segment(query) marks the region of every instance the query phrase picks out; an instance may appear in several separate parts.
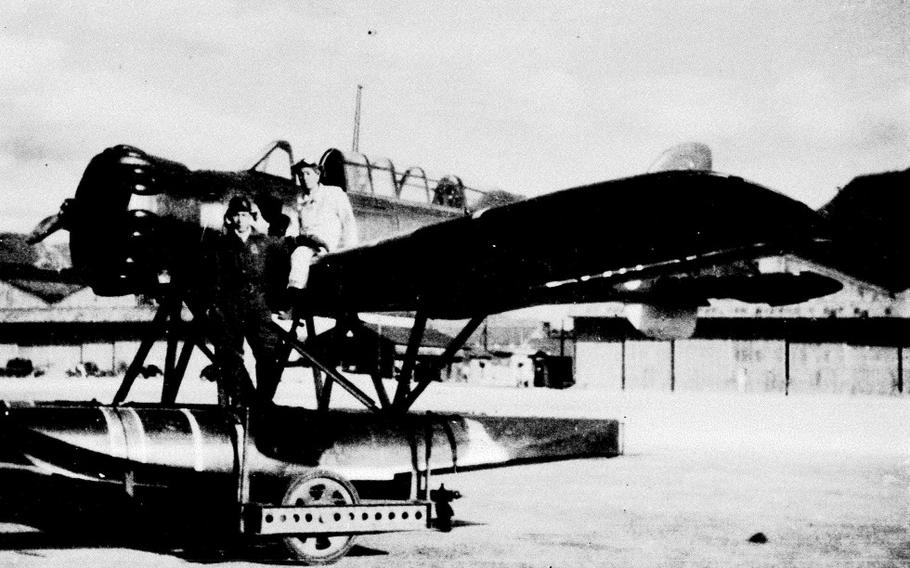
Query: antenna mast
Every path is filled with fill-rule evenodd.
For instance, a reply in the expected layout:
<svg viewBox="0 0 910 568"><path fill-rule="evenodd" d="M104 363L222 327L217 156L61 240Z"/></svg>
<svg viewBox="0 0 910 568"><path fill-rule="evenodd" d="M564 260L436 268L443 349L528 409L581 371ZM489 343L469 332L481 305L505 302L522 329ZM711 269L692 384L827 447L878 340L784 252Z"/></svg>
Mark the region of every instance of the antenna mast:
<svg viewBox="0 0 910 568"><path fill-rule="evenodd" d="M352 151L356 153L359 152L360 123L361 117L361 113L362 85L358 84L357 87L354 123L353 139L352 144Z"/></svg>

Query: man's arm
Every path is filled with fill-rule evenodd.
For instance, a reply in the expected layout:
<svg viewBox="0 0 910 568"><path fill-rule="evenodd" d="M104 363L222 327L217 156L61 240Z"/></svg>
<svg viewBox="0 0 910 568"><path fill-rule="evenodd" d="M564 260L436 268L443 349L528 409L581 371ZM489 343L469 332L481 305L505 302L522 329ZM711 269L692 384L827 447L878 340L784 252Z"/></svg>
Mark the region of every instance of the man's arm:
<svg viewBox="0 0 910 568"><path fill-rule="evenodd" d="M293 249L297 246L306 246L318 252L321 252L321 250L328 251L329 249L328 243L317 235L310 233L305 233L295 237L291 237L289 241L293 243Z"/></svg>
<svg viewBox="0 0 910 568"><path fill-rule="evenodd" d="M350 200L347 194L342 189L340 199L339 214L341 225L341 239L340 248L345 249L356 246L359 242L359 237L356 218L355 218Z"/></svg>

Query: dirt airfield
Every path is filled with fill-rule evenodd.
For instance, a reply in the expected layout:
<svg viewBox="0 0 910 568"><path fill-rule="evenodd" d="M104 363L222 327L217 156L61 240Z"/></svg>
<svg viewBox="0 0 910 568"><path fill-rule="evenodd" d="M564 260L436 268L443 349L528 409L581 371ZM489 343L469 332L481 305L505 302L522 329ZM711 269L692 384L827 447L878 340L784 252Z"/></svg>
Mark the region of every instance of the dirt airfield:
<svg viewBox="0 0 910 568"><path fill-rule="evenodd" d="M555 567L600 566L910 566L910 397L796 396L732 393L638 393L575 389L563 391L437 384L428 389L417 410L464 411L504 415L540 415L616 418L625 421L625 456L539 464L434 477L434 487L441 482L465 495L454 503L456 526L452 533L427 532L364 536L338 566ZM216 547L183 548L140 534L128 542L105 537L76 539L58 534L45 534L20 525L0 524L0 566L75 566L144 568L193 565L250 566L293 564L274 543L233 550ZM0 399L75 399L109 401L119 384L113 379L43 377L0 381ZM282 385L277 401L290 405L308 397L306 382L290 379ZM180 398L188 402L211 401L214 396L211 384L191 380ZM153 400L161 382L147 379L138 383L134 399Z"/></svg>

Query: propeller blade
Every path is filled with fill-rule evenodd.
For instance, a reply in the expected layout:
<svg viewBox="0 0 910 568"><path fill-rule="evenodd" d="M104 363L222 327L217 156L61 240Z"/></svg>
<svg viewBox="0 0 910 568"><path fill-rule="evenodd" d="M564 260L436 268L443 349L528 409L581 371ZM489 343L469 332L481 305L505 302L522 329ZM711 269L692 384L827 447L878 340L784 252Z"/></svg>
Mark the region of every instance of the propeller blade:
<svg viewBox="0 0 910 568"><path fill-rule="evenodd" d="M50 216L41 221L29 234L26 240L27 243L31 245L39 243L55 232L63 227L62 217L59 213Z"/></svg>
<svg viewBox="0 0 910 568"><path fill-rule="evenodd" d="M61 229L67 229L68 221L75 204L73 199L65 199L57 213L42 220L31 232L25 241L29 244L32 245L42 241L55 232Z"/></svg>

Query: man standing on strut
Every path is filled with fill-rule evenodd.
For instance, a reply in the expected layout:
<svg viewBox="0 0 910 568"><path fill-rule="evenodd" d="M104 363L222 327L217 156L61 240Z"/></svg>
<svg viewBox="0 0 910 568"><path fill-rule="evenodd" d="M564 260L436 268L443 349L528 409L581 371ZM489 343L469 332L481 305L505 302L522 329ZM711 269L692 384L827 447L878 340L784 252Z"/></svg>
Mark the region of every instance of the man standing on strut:
<svg viewBox="0 0 910 568"><path fill-rule="evenodd" d="M295 305L299 304L309 276L310 265L315 258L322 254L358 245L358 231L350 200L342 188L321 184L321 169L319 165L302 160L293 166L293 170L300 180L301 190L297 205L300 235L297 242L303 245L295 249L291 255L291 265L288 283L288 287Z"/></svg>
<svg viewBox="0 0 910 568"><path fill-rule="evenodd" d="M224 233L208 235L204 243L203 276L207 283L200 298L202 305L206 305L206 327L214 347L221 388L227 396L227 403L234 407L244 407L256 402L262 405L270 404L277 388L281 370L277 359L280 343L272 324L271 313L266 296L266 275L269 261L273 254L282 254L278 247L293 247L293 241L266 236L265 230L254 231L254 225L260 222L258 208L247 197L235 196L229 202L224 219ZM244 365L243 354L244 338L249 344L256 361L256 377L258 389L254 388Z"/></svg>

